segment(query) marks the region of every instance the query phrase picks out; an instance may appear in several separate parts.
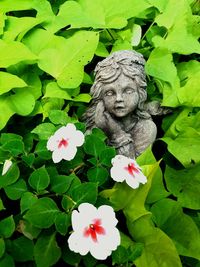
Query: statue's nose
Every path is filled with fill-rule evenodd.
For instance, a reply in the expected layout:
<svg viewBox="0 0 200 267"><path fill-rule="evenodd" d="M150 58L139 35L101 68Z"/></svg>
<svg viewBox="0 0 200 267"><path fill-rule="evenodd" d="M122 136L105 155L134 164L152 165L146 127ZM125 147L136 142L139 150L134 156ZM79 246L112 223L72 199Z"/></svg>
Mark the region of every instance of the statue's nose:
<svg viewBox="0 0 200 267"><path fill-rule="evenodd" d="M116 98L117 103L118 102L123 101L123 97L121 93L117 93Z"/></svg>

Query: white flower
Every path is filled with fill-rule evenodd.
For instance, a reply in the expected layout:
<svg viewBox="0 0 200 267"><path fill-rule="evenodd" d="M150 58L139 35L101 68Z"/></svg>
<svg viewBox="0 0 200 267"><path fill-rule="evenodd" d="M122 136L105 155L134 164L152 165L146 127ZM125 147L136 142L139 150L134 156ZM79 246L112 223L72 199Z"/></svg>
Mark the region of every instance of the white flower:
<svg viewBox="0 0 200 267"><path fill-rule="evenodd" d="M81 146L84 142L84 135L81 131L77 130L76 131L76 127L71 123L66 124L68 125L62 127L55 132L54 135L50 137L47 143L47 149L51 151L53 151L52 158L55 164L56 163L60 162L62 159L69 160L67 161L72 160L75 156L77 151L77 147Z"/></svg>
<svg viewBox="0 0 200 267"><path fill-rule="evenodd" d="M11 160L5 160L3 167L2 174L2 176L7 173L10 168L12 165L13 164Z"/></svg>
<svg viewBox="0 0 200 267"><path fill-rule="evenodd" d="M113 250L115 250L120 243L120 235L118 229L115 227L118 221L117 220L113 208L109 206L105 205L99 207L98 209L91 204L87 203L81 203L78 208L79 212L75 210L72 213L72 225L74 232L70 236L68 240L69 248L73 251L82 255L86 255L89 251L93 257L99 260L104 260L110 255Z"/></svg>
<svg viewBox="0 0 200 267"><path fill-rule="evenodd" d="M142 173L141 169L135 160L126 157L122 155L116 155L111 161L113 165L110 171L111 176L113 179L114 180L118 182L122 182L125 180L128 185L133 188L138 188L140 183L144 184L148 181L147 180L146 176Z"/></svg>

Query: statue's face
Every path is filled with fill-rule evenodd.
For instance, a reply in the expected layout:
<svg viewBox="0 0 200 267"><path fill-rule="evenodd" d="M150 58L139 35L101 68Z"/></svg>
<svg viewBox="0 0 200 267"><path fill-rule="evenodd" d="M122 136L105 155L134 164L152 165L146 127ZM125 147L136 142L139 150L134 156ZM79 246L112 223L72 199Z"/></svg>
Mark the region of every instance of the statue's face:
<svg viewBox="0 0 200 267"><path fill-rule="evenodd" d="M138 104L139 98L137 86L137 82L123 74L121 74L117 79L117 80L109 84L104 84L102 88L102 92L103 94L102 98L105 106L105 109L111 114L117 117L121 118L126 116L130 113L135 110Z"/></svg>

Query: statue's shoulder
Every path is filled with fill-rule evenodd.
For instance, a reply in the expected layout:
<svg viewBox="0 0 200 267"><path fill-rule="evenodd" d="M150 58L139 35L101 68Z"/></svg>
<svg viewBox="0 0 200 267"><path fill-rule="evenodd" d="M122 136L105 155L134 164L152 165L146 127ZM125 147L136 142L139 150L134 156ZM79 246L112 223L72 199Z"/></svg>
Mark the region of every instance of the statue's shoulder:
<svg viewBox="0 0 200 267"><path fill-rule="evenodd" d="M132 135L137 156L141 154L147 147L155 141L157 133L157 128L155 123L150 119L140 119L137 123L132 131L131 135Z"/></svg>

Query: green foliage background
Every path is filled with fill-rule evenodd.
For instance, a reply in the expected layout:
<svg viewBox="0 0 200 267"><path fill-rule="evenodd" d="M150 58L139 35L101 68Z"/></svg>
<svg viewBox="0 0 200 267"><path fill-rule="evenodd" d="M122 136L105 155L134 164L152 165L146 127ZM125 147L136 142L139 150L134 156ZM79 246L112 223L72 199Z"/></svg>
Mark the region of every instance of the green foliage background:
<svg viewBox="0 0 200 267"><path fill-rule="evenodd" d="M5 160L11 158L14 163L7 173L0 177L1 198L0 203L0 267L24 266L28 267L71 266L103 267L112 265L119 266L158 267L200 266L200 111L200 92L199 88L200 66L199 62L200 46L198 41L200 36L199 0L79 0L75 1L59 0L0 0L0 7L0 148L0 161L3 165ZM110 178L111 159L116 153L114 149L106 145L106 136L99 130L95 129L91 135L87 136L85 143L72 161L53 164L50 153L46 148L47 139L61 126L71 122L84 132L86 126L79 121L90 100L89 89L93 81L93 71L96 63L115 50L132 49L142 53L147 61L146 68L149 100L160 100L163 106L171 107L172 113L156 120L160 132L151 152L151 147L137 159L148 179L148 183L135 190L124 184L115 184ZM83 257L68 250L67 241L71 228L71 211L84 201L98 206L105 204L114 206L119 222L118 227L121 232L122 245L104 262L98 262L89 255ZM162 163L156 162L162 158Z"/></svg>

